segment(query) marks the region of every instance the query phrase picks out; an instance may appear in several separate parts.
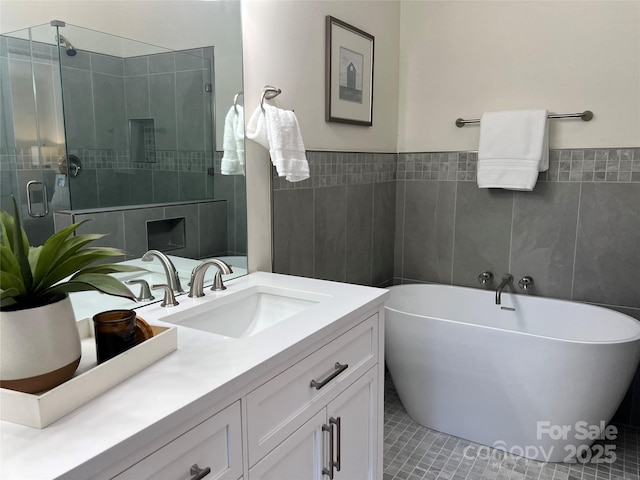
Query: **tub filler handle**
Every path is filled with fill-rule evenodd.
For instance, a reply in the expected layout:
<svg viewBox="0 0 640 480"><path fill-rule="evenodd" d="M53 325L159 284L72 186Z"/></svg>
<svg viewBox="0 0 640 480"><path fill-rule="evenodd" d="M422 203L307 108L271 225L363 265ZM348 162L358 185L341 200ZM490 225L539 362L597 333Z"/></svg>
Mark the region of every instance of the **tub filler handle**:
<svg viewBox="0 0 640 480"><path fill-rule="evenodd" d="M336 362L334 368L336 369L332 373L328 375L325 379L318 382L313 378L310 383L310 387L317 389L315 390L319 390L322 388L328 383L339 375L348 368L348 364L341 364L338 362Z"/></svg>

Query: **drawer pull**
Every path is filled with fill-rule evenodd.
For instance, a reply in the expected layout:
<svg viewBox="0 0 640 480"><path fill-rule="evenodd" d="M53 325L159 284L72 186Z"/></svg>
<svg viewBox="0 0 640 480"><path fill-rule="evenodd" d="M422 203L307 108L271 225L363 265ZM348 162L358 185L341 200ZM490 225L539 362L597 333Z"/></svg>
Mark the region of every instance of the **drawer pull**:
<svg viewBox="0 0 640 480"><path fill-rule="evenodd" d="M211 468L209 467L202 469L196 464L195 464L190 467L190 475L194 475L193 476L190 480L200 480L207 476L211 471Z"/></svg>
<svg viewBox="0 0 640 480"><path fill-rule="evenodd" d="M335 364L335 370L323 380L319 382L312 379L310 383L310 387L314 387L317 391L323 387L328 383L339 375L348 368L348 364L343 365L337 362Z"/></svg>

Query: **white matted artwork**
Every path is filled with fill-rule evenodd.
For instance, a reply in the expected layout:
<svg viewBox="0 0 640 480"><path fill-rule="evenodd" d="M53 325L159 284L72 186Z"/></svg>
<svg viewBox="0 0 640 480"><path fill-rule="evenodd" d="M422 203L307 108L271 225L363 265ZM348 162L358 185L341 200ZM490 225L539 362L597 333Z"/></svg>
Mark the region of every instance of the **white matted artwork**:
<svg viewBox="0 0 640 480"><path fill-rule="evenodd" d="M363 31L331 16L326 16L326 76L325 117L326 121L368 126L373 126L373 91L374 37Z"/></svg>

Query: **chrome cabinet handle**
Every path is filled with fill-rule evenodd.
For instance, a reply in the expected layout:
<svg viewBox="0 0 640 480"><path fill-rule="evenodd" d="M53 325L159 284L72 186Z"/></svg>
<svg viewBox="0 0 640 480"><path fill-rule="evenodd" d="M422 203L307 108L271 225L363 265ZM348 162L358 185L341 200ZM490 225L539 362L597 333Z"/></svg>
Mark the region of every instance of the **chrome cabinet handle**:
<svg viewBox="0 0 640 480"><path fill-rule="evenodd" d="M49 214L48 202L48 198L46 185L42 182L33 180L28 182L26 186L27 194L27 203L28 213L30 217L37 218L42 218ZM33 211L31 194L32 196L32 187L35 185L42 185L43 202L44 208L44 213L40 214L34 214Z"/></svg>
<svg viewBox="0 0 640 480"><path fill-rule="evenodd" d="M343 365L336 361L335 366L335 370L328 376L323 380L319 382L313 379L312 379L310 383L310 387L317 389L315 390L319 390L322 388L328 383L339 375L348 368L348 364Z"/></svg>
<svg viewBox="0 0 640 480"><path fill-rule="evenodd" d="M193 476L190 480L200 480L207 476L211 471L211 467L206 467L202 469L196 464L195 464L190 467L190 475L194 475Z"/></svg>
<svg viewBox="0 0 640 480"><path fill-rule="evenodd" d="M333 473L334 464L333 460L334 454L333 429L333 425L329 425L323 424L322 427L322 432L329 432L329 468L325 467L322 468L322 474L329 476L330 480L334 480L334 471Z"/></svg>
<svg viewBox="0 0 640 480"><path fill-rule="evenodd" d="M333 430L333 425L335 425L337 430L337 437L336 445L337 449L336 460L334 463L332 459L332 469L335 465L336 470L340 472L341 466L341 417L334 418L332 417L328 420ZM332 435L333 437L333 431Z"/></svg>

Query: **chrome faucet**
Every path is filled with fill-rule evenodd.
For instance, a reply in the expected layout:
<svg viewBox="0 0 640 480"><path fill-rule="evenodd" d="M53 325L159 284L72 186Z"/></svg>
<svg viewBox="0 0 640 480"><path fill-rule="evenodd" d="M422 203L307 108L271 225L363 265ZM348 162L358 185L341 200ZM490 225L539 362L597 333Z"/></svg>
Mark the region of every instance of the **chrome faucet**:
<svg viewBox="0 0 640 480"><path fill-rule="evenodd" d="M215 275L213 284L211 288L212 291L220 291L226 289L222 280L222 274L229 274L233 272L230 266L222 260L213 258L213 259L206 260L193 269L191 277L189 297L200 297L204 296L204 278L206 271L211 265L215 265L218 270Z"/></svg>
<svg viewBox="0 0 640 480"><path fill-rule="evenodd" d="M513 277L511 274L507 273L502 278L502 280L496 290L496 294L495 301L496 305L500 305L501 303L501 294L504 289L513 282Z"/></svg>
<svg viewBox="0 0 640 480"><path fill-rule="evenodd" d="M163 252L153 249L146 252L141 259L142 261L149 262L156 258L159 260L163 267L166 277L168 286L170 287L173 292L179 294L184 292L181 286L177 270L171 261Z"/></svg>

